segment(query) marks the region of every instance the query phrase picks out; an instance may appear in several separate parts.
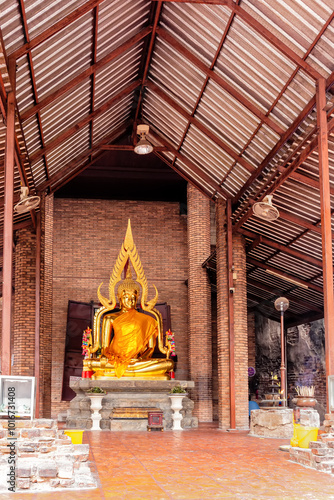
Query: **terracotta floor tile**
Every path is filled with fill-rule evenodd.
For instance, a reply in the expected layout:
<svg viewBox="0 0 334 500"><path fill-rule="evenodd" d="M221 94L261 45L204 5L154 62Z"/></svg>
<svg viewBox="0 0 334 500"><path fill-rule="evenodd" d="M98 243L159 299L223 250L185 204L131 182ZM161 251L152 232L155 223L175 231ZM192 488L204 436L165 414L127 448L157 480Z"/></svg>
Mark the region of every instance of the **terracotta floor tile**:
<svg viewBox="0 0 334 500"><path fill-rule="evenodd" d="M91 468L98 475L99 489L76 492L71 490L56 491L51 493L32 494L20 493L0 495L0 500L68 500L206 500L225 499L240 500L334 500L334 475L327 474L312 470L290 462L288 453L277 451L280 444L288 444L287 440L249 438L246 433L231 434L219 430L211 425L201 425L198 430L175 432L128 432L88 431L84 433L84 442L89 442L91 449Z"/></svg>

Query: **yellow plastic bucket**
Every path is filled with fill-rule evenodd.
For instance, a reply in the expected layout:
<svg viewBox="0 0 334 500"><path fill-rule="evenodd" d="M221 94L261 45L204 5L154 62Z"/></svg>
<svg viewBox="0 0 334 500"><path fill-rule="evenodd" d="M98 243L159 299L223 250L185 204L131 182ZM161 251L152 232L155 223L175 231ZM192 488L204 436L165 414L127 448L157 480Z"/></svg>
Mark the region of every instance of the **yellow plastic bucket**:
<svg viewBox="0 0 334 500"><path fill-rule="evenodd" d="M317 441L318 432L318 428L314 428L308 427L299 426L296 430L297 434L298 446L301 448L308 448L311 441Z"/></svg>
<svg viewBox="0 0 334 500"><path fill-rule="evenodd" d="M298 441L297 434L297 430L300 426L300 424L297 424L293 423L293 431L294 429L292 440L291 438L290 445L293 447L297 447L299 446Z"/></svg>
<svg viewBox="0 0 334 500"><path fill-rule="evenodd" d="M65 431L64 429L64 434L68 435L71 439L72 440L72 444L82 444L84 430L80 429L66 429Z"/></svg>

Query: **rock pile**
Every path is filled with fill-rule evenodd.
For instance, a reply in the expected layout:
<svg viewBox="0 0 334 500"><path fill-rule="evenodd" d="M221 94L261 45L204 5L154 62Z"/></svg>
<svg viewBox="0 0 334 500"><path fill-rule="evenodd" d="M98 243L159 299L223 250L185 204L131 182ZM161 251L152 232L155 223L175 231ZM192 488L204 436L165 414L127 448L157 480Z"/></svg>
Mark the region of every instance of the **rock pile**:
<svg viewBox="0 0 334 500"><path fill-rule="evenodd" d="M334 414L326 414L324 424L326 432L319 435L317 441L310 441L308 449L305 449L297 447L291 447L289 451L291 460L302 465L307 466L320 471L328 472L334 474Z"/></svg>
<svg viewBox="0 0 334 500"><path fill-rule="evenodd" d="M0 492L9 490L8 474L13 471L11 464L15 463L15 482L14 491L47 491L65 488L81 489L88 488L96 488L96 482L92 475L90 468L87 462L89 455L89 444L79 444L73 445L70 438L63 431L58 429L56 421L49 419L36 419L32 421L20 420L15 421L15 430L8 426L7 421L0 421ZM14 457L14 462L10 460Z"/></svg>

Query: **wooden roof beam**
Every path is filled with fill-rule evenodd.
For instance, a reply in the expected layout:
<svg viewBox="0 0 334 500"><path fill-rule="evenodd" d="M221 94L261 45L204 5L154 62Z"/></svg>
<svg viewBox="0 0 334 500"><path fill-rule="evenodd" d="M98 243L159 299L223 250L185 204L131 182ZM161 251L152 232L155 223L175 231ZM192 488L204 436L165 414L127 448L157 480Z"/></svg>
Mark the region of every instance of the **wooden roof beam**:
<svg viewBox="0 0 334 500"><path fill-rule="evenodd" d="M303 285L320 293L323 294L323 288L313 284L309 281L304 280L283 271L277 267L271 266L256 259L251 258L247 256L247 263L248 263L256 267L262 268L262 269L271 271L277 275L281 276L284 281L284 277L288 280L293 280L297 284Z"/></svg>
<svg viewBox="0 0 334 500"><path fill-rule="evenodd" d="M185 180L191 184L197 189L205 196L211 200L212 198L201 186L188 175L187 174L182 172L175 166L174 162L172 163L166 158L162 155L156 152L156 148L154 148L154 152L158 158L162 160L163 161L179 175Z"/></svg>
<svg viewBox="0 0 334 500"><path fill-rule="evenodd" d="M28 65L31 79L33 96L36 105L39 101L38 97L37 88L34 69L33 61L31 51L29 51L27 55L28 61ZM26 42L29 43L30 40L28 27L25 9L24 2L23 0L19 0L19 8L20 8L23 27L24 34ZM43 148L45 147L45 143L42 125L40 113L37 111L37 121L42 147ZM49 176L48 162L46 156L44 156L44 161L45 173L47 179Z"/></svg>
<svg viewBox="0 0 334 500"><path fill-rule="evenodd" d="M265 190L262 194L256 201L262 201L264 197L275 192L285 181L308 157L311 153L317 149L318 145L318 137L315 137L302 151L295 159L276 180L272 184L272 181L275 175L275 172L267 179L266 184L260 190ZM249 201L245 208L248 206L248 210L238 221L234 226L233 230L236 231L251 217L252 213ZM327 129L327 135L334 129L334 118L328 122Z"/></svg>
<svg viewBox="0 0 334 500"><path fill-rule="evenodd" d="M213 70L221 51L231 27L235 15L234 11L232 11L229 18L219 44L216 50L216 52L213 58L210 66L210 70ZM199 94L193 107L191 114L192 118L194 116L198 108L198 106L202 98L206 88L209 80L209 76L207 74L202 86ZM189 120L185 129L179 142L177 150L180 151L186 136L189 130L191 123ZM240 0L236 0L237 4ZM173 164L176 158L174 157ZM230 167L231 171L233 167Z"/></svg>
<svg viewBox="0 0 334 500"><path fill-rule="evenodd" d="M101 146L112 140L114 140L119 137L119 135L131 125L132 125L132 120L129 120L123 124L115 130L109 136L104 138L98 143L89 148L82 153L64 167L64 168L57 172L46 181L43 182L38 188L39 194L49 187L58 182L62 181L68 178L66 177L72 175L73 171L76 171L76 176L88 167L82 164L92 153L98 151ZM78 167L77 171L75 169Z"/></svg>
<svg viewBox="0 0 334 500"><path fill-rule="evenodd" d="M289 212L283 211L285 210L279 209L280 214L280 218L296 224L297 225L305 228L306 229L316 232L321 235L321 227L314 224L313 224L305 219L302 218ZM333 238L334 240L334 235Z"/></svg>
<svg viewBox="0 0 334 500"><path fill-rule="evenodd" d="M111 106L130 93L141 84L140 80L136 80L129 84L117 94L110 99L94 111L79 121L75 124L65 130L46 145L45 148L38 150L30 156L30 160L32 163L40 158L58 146L64 141L70 137L84 126L89 123L93 120L99 115L108 110Z"/></svg>
<svg viewBox="0 0 334 500"><path fill-rule="evenodd" d="M99 4L103 2L103 0L90 0L81 6L72 11L72 12L50 27L44 31L15 51L10 55L16 60L26 54L31 50L35 48L72 23L90 11Z"/></svg>
<svg viewBox="0 0 334 500"><path fill-rule="evenodd" d="M312 310L323 313L323 309L309 302L299 298L283 290L284 289L278 290L274 289L270 286L256 280L247 277L247 283L253 286L268 292L275 296L280 296L283 292L285 297L292 301L305 307Z"/></svg>
<svg viewBox="0 0 334 500"><path fill-rule="evenodd" d="M254 172L254 167L247 162L243 157L238 155L231 147L226 144L219 138L209 129L196 118L192 116L170 97L159 87L152 81L147 82L147 87L153 91L166 102L174 109L191 123L195 126L210 138L214 142L233 158L241 165L250 172Z"/></svg>
<svg viewBox="0 0 334 500"><path fill-rule="evenodd" d="M127 41L108 54L74 78L68 82L62 87L53 92L36 104L20 115L21 121L23 122L60 97L79 85L83 81L91 76L107 64L121 55L151 33L152 29L151 26L143 29L138 33Z"/></svg>
<svg viewBox="0 0 334 500"><path fill-rule="evenodd" d="M157 33L163 38L176 50L188 59L206 75L213 80L243 105L258 118L265 123L280 136L284 134L284 130L274 121L261 111L253 104L220 76L212 70L204 63L184 46L162 27L157 27Z"/></svg>
<svg viewBox="0 0 334 500"><path fill-rule="evenodd" d="M155 42L157 28L162 8L162 1L158 1L156 7L150 41L147 51L146 59L142 75L142 83L139 92L138 100L136 108L133 126L133 142L136 143L136 138L137 124L139 113L141 108L142 100L143 93L145 89L144 84L147 78L148 70L152 55ZM153 4L151 4L152 9Z"/></svg>
<svg viewBox="0 0 334 500"><path fill-rule="evenodd" d="M312 265L316 267L322 268L322 260L314 258L307 254L301 252L279 243L264 236L260 235L261 241L259 242L269 247L292 256L303 261L307 262ZM258 234L248 230L241 228L237 231L247 237L254 239L257 239L259 236Z"/></svg>
<svg viewBox="0 0 334 500"><path fill-rule="evenodd" d="M237 15L241 17L243 20L276 48L293 62L307 73L315 80L322 78L322 75L301 57L297 55L294 51L281 40L272 33L266 28L257 20L241 7L235 4L234 9Z"/></svg>
<svg viewBox="0 0 334 500"><path fill-rule="evenodd" d="M184 163L197 175L205 182L211 186L215 190L221 194L224 198L228 199L228 194L207 174L198 167L182 154L172 147L168 141L164 139L159 135L157 134L150 128L150 133L156 140L164 145L168 150L171 153Z"/></svg>

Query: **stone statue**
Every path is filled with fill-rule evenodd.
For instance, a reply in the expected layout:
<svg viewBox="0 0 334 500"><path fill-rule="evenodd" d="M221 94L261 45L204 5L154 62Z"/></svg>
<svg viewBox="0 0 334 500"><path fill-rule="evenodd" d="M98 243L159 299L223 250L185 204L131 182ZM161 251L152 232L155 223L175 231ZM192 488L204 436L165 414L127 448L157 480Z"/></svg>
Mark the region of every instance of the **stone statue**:
<svg viewBox="0 0 334 500"><path fill-rule="evenodd" d="M89 347L90 357L84 360L84 371L94 371L92 378L97 379L109 377L133 377L147 379L170 379L169 373L174 369L174 363L169 358L171 346L167 339L165 346L163 341L162 322L161 314L154 308L159 294L154 286L156 293L152 301L147 301L148 287L142 266L133 241L130 223L129 221L126 236L110 279L109 288L109 300L102 295L100 291L102 283L98 289L98 296L102 306L96 313L94 317L93 338L93 345ZM120 310L115 310L116 303L115 290L117 284L121 279L121 274L126 267L126 276L117 289ZM152 358L156 342L164 358ZM140 285L142 290L141 301L141 309L147 313L137 311L136 307L140 292ZM136 274L136 281L132 279L130 267L131 263Z"/></svg>

